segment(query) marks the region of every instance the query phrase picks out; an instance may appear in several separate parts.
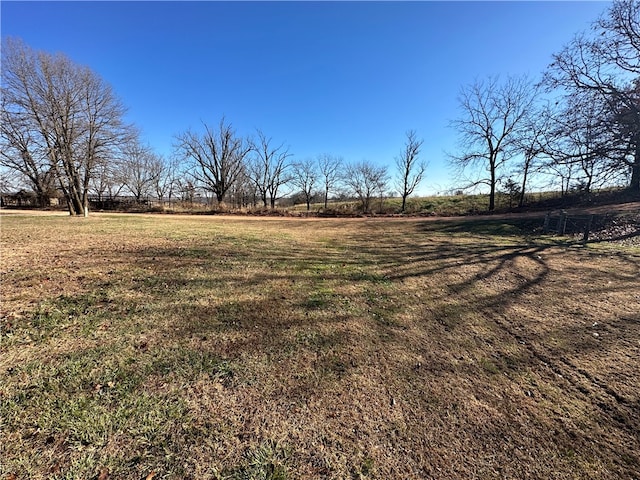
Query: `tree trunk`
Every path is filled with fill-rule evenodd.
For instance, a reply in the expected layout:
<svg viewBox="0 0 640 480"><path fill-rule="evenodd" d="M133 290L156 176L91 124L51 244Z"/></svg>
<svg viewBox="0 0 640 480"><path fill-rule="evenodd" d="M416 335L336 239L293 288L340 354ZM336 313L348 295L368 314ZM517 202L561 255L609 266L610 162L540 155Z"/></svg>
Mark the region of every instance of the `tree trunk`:
<svg viewBox="0 0 640 480"><path fill-rule="evenodd" d="M401 212L404 213L405 211L406 206L406 202L407 194L403 194L402 199L402 203Z"/></svg>
<svg viewBox="0 0 640 480"><path fill-rule="evenodd" d="M329 189L328 186L325 190L325 194L324 209L326 210L328 206L328 193Z"/></svg>
<svg viewBox="0 0 640 480"><path fill-rule="evenodd" d="M83 213L84 217L88 217L89 215L89 199L88 190L89 189L85 188L82 194L82 201Z"/></svg>
<svg viewBox="0 0 640 480"><path fill-rule="evenodd" d="M71 216L73 216L77 215L77 211L76 211L74 203L71 196L67 190L63 187L63 191L65 199L66 199L67 207Z"/></svg>
<svg viewBox="0 0 640 480"><path fill-rule="evenodd" d="M69 180L69 191L71 203L73 203L73 207L76 215L84 214L84 209L83 200L80 193L79 179L75 173L72 168L68 167L65 170L72 173L68 173Z"/></svg>
<svg viewBox="0 0 640 480"><path fill-rule="evenodd" d="M73 202L74 206L75 215L84 215L84 209L82 203L79 198L78 199L75 195L72 199L72 204Z"/></svg>
<svg viewBox="0 0 640 480"><path fill-rule="evenodd" d="M518 207L522 208L524 204L525 193L525 189L527 180L528 173L530 161L530 159L526 159L525 164L525 166L523 174L523 179L522 186L519 198Z"/></svg>
<svg viewBox="0 0 640 480"><path fill-rule="evenodd" d="M495 208L495 199L496 181L496 177L495 166L491 164L491 170L490 174L491 174L490 186L489 207L489 211L493 211Z"/></svg>
<svg viewBox="0 0 640 480"><path fill-rule="evenodd" d="M49 195L43 191L40 187L36 187L35 190L36 196L36 200L38 207L43 208L48 206Z"/></svg>
<svg viewBox="0 0 640 480"><path fill-rule="evenodd" d="M370 199L367 195L367 197L363 198L362 203L362 208L363 214L365 214L369 212L369 203Z"/></svg>
<svg viewBox="0 0 640 480"><path fill-rule="evenodd" d="M636 192L640 192L640 158L632 165L632 172L630 184L629 186L631 190Z"/></svg>
<svg viewBox="0 0 640 480"><path fill-rule="evenodd" d="M585 185L585 189L584 193L588 195L589 194L591 193L591 187L593 179L593 174L592 174L589 175L588 173L587 178L588 179Z"/></svg>
<svg viewBox="0 0 640 480"><path fill-rule="evenodd" d="M629 187L631 191L640 192L640 142L636 142L634 161L631 167L631 179Z"/></svg>

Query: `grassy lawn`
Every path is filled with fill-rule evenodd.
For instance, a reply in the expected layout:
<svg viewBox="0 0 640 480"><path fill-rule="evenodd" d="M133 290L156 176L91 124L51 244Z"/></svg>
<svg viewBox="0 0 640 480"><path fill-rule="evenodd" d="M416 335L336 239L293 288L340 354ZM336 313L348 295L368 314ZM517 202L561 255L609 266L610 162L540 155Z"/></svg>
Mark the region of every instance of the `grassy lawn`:
<svg viewBox="0 0 640 480"><path fill-rule="evenodd" d="M569 479L640 479L640 249L604 243L584 248L524 234L517 226L494 221L469 223L418 219L291 219L100 214L85 218L8 215L1 217L0 418L0 479L296 479L300 478Z"/></svg>
<svg viewBox="0 0 640 480"><path fill-rule="evenodd" d="M473 212L486 212L488 207L488 195L455 195L420 197L408 197L405 214L436 214L441 216L467 215ZM401 212L402 200L398 197L393 198L384 198L381 203L380 198L371 198L371 210L377 213L396 214ZM361 213L361 204L357 201L331 201L328 206L329 210L340 213ZM501 195L497 195L498 207L505 207L509 205L509 200ZM298 204L287 209L295 212L306 212L306 204ZM310 212L322 211L324 203L311 203Z"/></svg>

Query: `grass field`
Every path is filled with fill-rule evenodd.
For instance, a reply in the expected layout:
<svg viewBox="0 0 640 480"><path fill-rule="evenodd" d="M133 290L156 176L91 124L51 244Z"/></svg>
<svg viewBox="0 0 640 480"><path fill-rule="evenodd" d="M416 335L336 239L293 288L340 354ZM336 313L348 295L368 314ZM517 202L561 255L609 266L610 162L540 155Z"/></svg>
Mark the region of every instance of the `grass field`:
<svg viewBox="0 0 640 480"><path fill-rule="evenodd" d="M296 479L300 478L461 479L640 479L640 249L605 243L585 247L529 235L516 225L494 220L472 222L407 219L301 219L120 215L102 214L83 219L51 215L6 215L1 218L0 419L0 479Z"/></svg>
<svg viewBox="0 0 640 480"><path fill-rule="evenodd" d="M417 214L428 215L432 214L442 216L467 215L474 212L486 212L488 207L488 195L448 195L446 196L412 197L407 198L405 214ZM401 214L402 198L394 198L386 198L381 201L378 197L371 200L371 211L377 214ZM340 214L350 213L361 214L361 204L357 201L334 201L329 203L329 212ZM298 204L286 209L292 212L306 212L306 204ZM316 212L323 211L324 203L311 203L310 212ZM498 206L509 206L508 199L498 196Z"/></svg>

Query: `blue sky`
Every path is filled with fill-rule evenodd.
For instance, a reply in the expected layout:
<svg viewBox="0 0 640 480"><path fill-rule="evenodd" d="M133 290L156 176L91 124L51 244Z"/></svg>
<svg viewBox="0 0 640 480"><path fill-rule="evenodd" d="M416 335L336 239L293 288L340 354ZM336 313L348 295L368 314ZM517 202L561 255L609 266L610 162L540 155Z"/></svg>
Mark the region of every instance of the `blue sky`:
<svg viewBox="0 0 640 480"><path fill-rule="evenodd" d="M1 35L20 37L33 48L64 53L78 63L88 65L110 83L128 108L128 119L142 130L144 139L163 155L171 155L174 135L189 128L198 129L201 121L216 125L224 114L240 134L252 134L257 127L278 143L284 142L296 158L314 157L324 152L339 155L350 161L368 160L393 167L393 158L401 151L407 129L415 129L424 142L422 157L430 163L421 193L436 193L454 186L444 152L455 152L457 135L448 123L460 115L457 98L460 88L478 78L527 74L536 79L550 62L552 56L578 32L585 29L607 8L608 2L17 2L1 1Z"/></svg>

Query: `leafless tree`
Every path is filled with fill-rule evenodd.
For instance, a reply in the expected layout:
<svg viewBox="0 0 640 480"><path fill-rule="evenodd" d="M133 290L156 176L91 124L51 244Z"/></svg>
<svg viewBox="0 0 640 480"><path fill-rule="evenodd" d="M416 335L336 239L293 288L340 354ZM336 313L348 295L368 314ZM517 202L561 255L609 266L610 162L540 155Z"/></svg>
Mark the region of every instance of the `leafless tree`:
<svg viewBox="0 0 640 480"><path fill-rule="evenodd" d="M382 196L385 190L388 179L387 166L377 166L368 161L364 160L362 161L347 165L344 176L344 183L357 197L361 204L362 213L370 213L371 205L371 200L377 195Z"/></svg>
<svg viewBox="0 0 640 480"><path fill-rule="evenodd" d="M20 178L22 175L14 169L10 169L0 164L0 194L7 193L11 193L18 190L20 182Z"/></svg>
<svg viewBox="0 0 640 480"><path fill-rule="evenodd" d="M39 162L46 160L67 200L70 215L88 215L90 181L99 163L109 161L114 157L114 151L121 145L129 130L123 122L125 109L108 84L87 67L77 65L62 54L53 55L32 50L21 41L9 38L2 42L2 94L5 100L4 108L8 114L3 120L11 121L18 120L11 128L22 133L23 138L30 138L29 153ZM20 145L14 144L14 148L21 149ZM10 136L4 140L12 141Z"/></svg>
<svg viewBox="0 0 640 480"><path fill-rule="evenodd" d="M119 166L120 175L123 183L135 199L136 203L141 203L144 197L148 197L154 192L154 187L162 174L163 162L159 155L156 154L149 145L142 145L138 139L133 139L124 147L123 156Z"/></svg>
<svg viewBox="0 0 640 480"><path fill-rule="evenodd" d="M544 159L552 158L552 151L558 135L553 126L556 116L549 104L534 106L523 120L523 126L515 140L516 151L521 154L521 161L515 165L515 177L520 176L521 180L518 190L518 206L523 207L528 184L531 175L542 171L546 165Z"/></svg>
<svg viewBox="0 0 640 480"><path fill-rule="evenodd" d="M318 173L316 163L313 159L308 158L301 161L292 163L292 171L291 182L295 187L299 188L305 200L307 208L309 212L311 202L314 196L315 189L318 179Z"/></svg>
<svg viewBox="0 0 640 480"><path fill-rule="evenodd" d="M214 194L219 204L223 202L225 196L238 177L244 166L245 159L251 148L248 142L237 135L231 124L226 122L223 116L216 130L203 123L204 129L203 133L188 131L177 136L177 153L194 164L193 175L205 188Z"/></svg>
<svg viewBox="0 0 640 480"><path fill-rule="evenodd" d="M255 183L253 181L247 173L247 168L244 168L231 188L230 193L233 208L242 208L250 206L256 207L257 205L258 195Z"/></svg>
<svg viewBox="0 0 640 480"><path fill-rule="evenodd" d="M269 200L269 206L274 209L279 189L291 181L290 164L288 159L292 156L283 144L276 146L272 146L272 139L266 137L261 131L257 131L257 140L251 140L251 159L248 163L247 174L251 179L254 184L262 202L264 207L267 207L267 197Z"/></svg>
<svg viewBox="0 0 640 480"><path fill-rule="evenodd" d="M95 171L90 182L90 192L97 197L97 201L101 203L110 200L114 200L121 192L125 188L118 162L101 162L96 165Z"/></svg>
<svg viewBox="0 0 640 480"><path fill-rule="evenodd" d="M631 170L630 187L636 191L640 190L640 104L638 90L638 83L640 79L640 3L635 0L619 0L613 2L605 13L594 24L591 34L583 32L578 35L556 55L545 75L545 83L552 88L562 88L569 96L582 92L589 92L610 112L607 116L612 123L611 128L612 135L606 155L610 158L617 161L620 167Z"/></svg>
<svg viewBox="0 0 640 480"><path fill-rule="evenodd" d="M6 106L6 99L3 95L0 116L0 165L15 172L26 180L33 191L39 206L46 206L49 197L55 195L56 179L44 153L33 138L32 133L28 127L27 122L19 112L12 112Z"/></svg>
<svg viewBox="0 0 640 480"><path fill-rule="evenodd" d="M183 176L178 178L176 184L176 189L179 194L182 201L191 205L193 205L194 201L196 197L198 188L197 187L189 176Z"/></svg>
<svg viewBox="0 0 640 480"><path fill-rule="evenodd" d="M472 167L485 170L487 176L482 175L471 183L475 185L485 184L489 186L489 211L494 210L496 188L502 168L517 151L515 140L520 129L524 128L524 121L533 104L534 98L534 88L525 77L509 78L503 84L496 78L490 78L485 81L478 81L462 89L459 98L460 105L462 109L462 117L452 122L452 126L459 132L462 153L451 156L452 162L462 170Z"/></svg>
<svg viewBox="0 0 640 480"><path fill-rule="evenodd" d="M551 157L559 164L574 164L574 171L579 174L573 179L578 180L581 192L589 193L596 182L605 183L615 175L619 165L612 165L607 153L610 148L612 140L607 115L608 109L594 97L593 92L584 91L568 97L563 105L563 109L555 117L552 130L554 137L554 143L551 152Z"/></svg>
<svg viewBox="0 0 640 480"><path fill-rule="evenodd" d="M424 172L426 168L426 163L418 158L423 143L422 139L418 140L415 130L410 130L406 132L406 140L404 148L399 156L395 157L395 162L397 170L396 187L401 193L402 201L401 211L405 213L407 197L412 194L423 178Z"/></svg>
<svg viewBox="0 0 640 480"><path fill-rule="evenodd" d="M323 154L318 157L318 165L322 183L324 188L324 208L327 209L328 204L329 192L336 188L342 176L342 171L344 162L342 158L328 154Z"/></svg>
<svg viewBox="0 0 640 480"><path fill-rule="evenodd" d="M160 202L168 201L170 202L178 190L178 183L182 172L180 170L180 163L177 158L173 158L167 159L162 156L158 156L157 168L158 172L153 181L153 191Z"/></svg>

